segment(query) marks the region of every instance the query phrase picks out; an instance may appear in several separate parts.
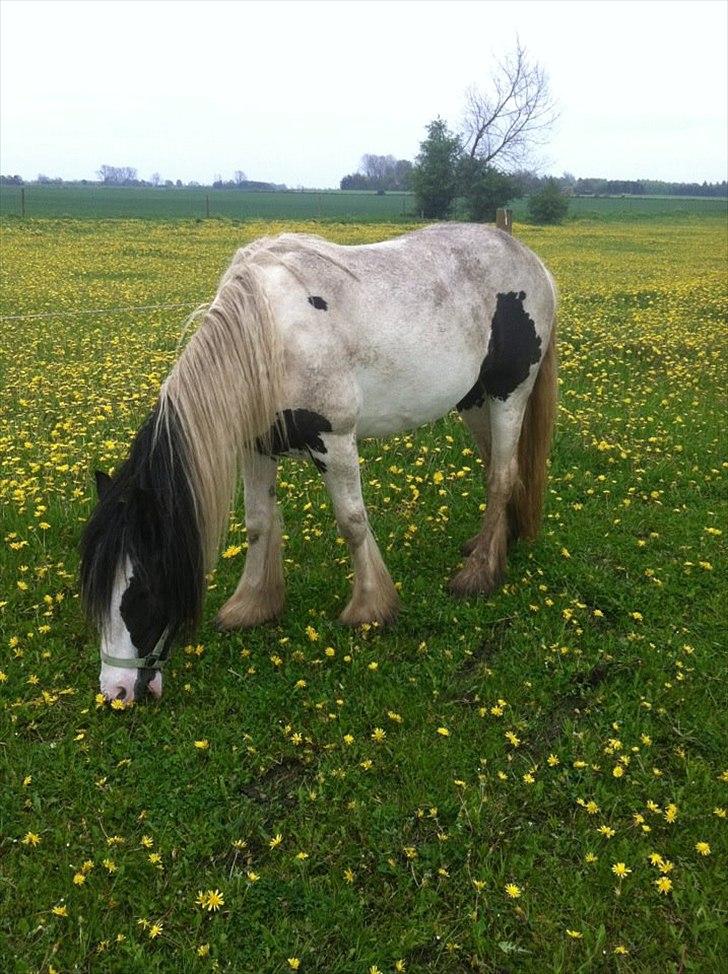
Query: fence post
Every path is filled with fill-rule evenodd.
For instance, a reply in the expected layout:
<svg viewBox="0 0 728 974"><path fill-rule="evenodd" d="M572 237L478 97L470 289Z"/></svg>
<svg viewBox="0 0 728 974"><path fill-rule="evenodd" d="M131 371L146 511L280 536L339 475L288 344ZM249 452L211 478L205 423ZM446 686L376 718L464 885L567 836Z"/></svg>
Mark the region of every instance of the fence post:
<svg viewBox="0 0 728 974"><path fill-rule="evenodd" d="M209 220L210 214L209 195L206 195L206 218L208 218Z"/></svg>
<svg viewBox="0 0 728 974"><path fill-rule="evenodd" d="M512 235L512 209L508 208L498 208L496 211L496 227Z"/></svg>
<svg viewBox="0 0 728 974"><path fill-rule="evenodd" d="M25 188L21 186L21 216L24 220L25 216Z"/></svg>

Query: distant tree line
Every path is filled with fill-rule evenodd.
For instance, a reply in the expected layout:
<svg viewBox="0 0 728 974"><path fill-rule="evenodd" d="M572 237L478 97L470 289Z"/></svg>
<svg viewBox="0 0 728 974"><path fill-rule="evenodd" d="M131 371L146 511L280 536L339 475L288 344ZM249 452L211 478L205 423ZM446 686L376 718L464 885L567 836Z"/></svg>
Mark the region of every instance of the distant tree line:
<svg viewBox="0 0 728 974"><path fill-rule="evenodd" d="M153 173L148 180L139 178L136 168L104 165L97 171L98 180L64 180L59 177L51 177L39 173L35 180L25 180L19 175L0 175L0 185L47 185L60 186L64 185L132 187L199 188L227 189L232 188L247 191L264 190L268 191L287 190L287 185L260 181L248 180L243 171L237 171L231 180L223 180L222 176L216 175L212 184L202 184L195 180L184 183L179 179L165 179L158 173Z"/></svg>
<svg viewBox="0 0 728 974"><path fill-rule="evenodd" d="M407 160L396 160L394 156L388 155L365 154L362 158L358 171L343 177L340 182L340 190L395 191L407 191L412 189L412 176L413 164Z"/></svg>
<svg viewBox="0 0 728 974"><path fill-rule="evenodd" d="M590 178L584 179L580 178L574 181L573 192L577 195L652 195L714 197L725 197L728 193L728 184L725 180L719 183L698 182L668 182L653 180L641 180L631 181Z"/></svg>
<svg viewBox="0 0 728 974"><path fill-rule="evenodd" d="M728 198L728 182L671 182L647 179L637 180L612 180L598 177L578 178L567 172L558 177L540 175L530 170L516 169L505 176L511 184L510 199L517 199L533 195L553 183L567 196L599 196L632 195L683 196L721 198ZM211 184L202 184L194 180L184 183L180 180L163 179L157 172L147 180L138 178L136 168L103 166L99 171L99 180L70 180L38 174L35 180L25 180L19 175L0 175L0 185L10 186L35 185L76 185L87 186L102 185L139 187L196 188L284 191L288 189L287 185L247 179L244 173L237 172L229 181L217 175ZM393 156L364 155L359 172L342 177L340 189L368 191L409 191L413 189L413 164L406 160L395 160ZM365 162L365 160L385 160L384 164Z"/></svg>

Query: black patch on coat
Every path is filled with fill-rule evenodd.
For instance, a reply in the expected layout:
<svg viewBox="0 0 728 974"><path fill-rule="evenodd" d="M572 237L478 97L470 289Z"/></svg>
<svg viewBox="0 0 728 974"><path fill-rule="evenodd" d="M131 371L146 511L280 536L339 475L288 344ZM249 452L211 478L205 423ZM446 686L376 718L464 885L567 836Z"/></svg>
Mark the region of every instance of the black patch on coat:
<svg viewBox="0 0 728 974"><path fill-rule="evenodd" d="M161 620L164 608L155 591L146 587L137 576L133 575L121 599L120 612L133 644L139 651L138 656L146 656L153 650L165 627Z"/></svg>
<svg viewBox="0 0 728 974"><path fill-rule="evenodd" d="M314 308L318 310L322 310L326 311L328 308L327 302L323 298L319 296L309 296L308 301Z"/></svg>
<svg viewBox="0 0 728 974"><path fill-rule="evenodd" d="M122 597L120 605L120 613L140 658L146 656L154 649L164 630L164 607L153 590L146 588L135 574L130 580L129 585ZM134 689L134 695L137 699L141 697L156 674L156 670L151 667L138 668ZM163 656L168 656L169 644L162 648Z"/></svg>
<svg viewBox="0 0 728 974"><path fill-rule="evenodd" d="M85 527L81 540L80 583L82 598L88 616L97 624L103 624L109 613L118 569L129 558L134 576L122 598L121 611L134 644L142 657L152 650L165 627L169 627L169 645L177 635L191 636L200 618L204 589L203 555L194 502L187 480L189 465L176 412L170 405L167 423L156 436L157 406L136 434L129 456L112 479L102 478L103 488L97 505ZM153 676L154 671L142 669L139 677Z"/></svg>
<svg viewBox="0 0 728 974"><path fill-rule="evenodd" d="M257 439L256 446L258 452L270 455L281 455L294 450L307 452L319 472L326 472L326 464L312 453L327 454L327 449L321 437L321 432L331 432L332 428L331 423L323 416L315 412L304 409L286 409L276 415L276 421L265 439Z"/></svg>
<svg viewBox="0 0 728 974"><path fill-rule="evenodd" d="M505 401L514 390L529 377L530 366L539 362L541 358L541 338L537 335L534 322L524 309L525 292L498 293L488 348L475 384L456 406L459 411L482 406L487 395Z"/></svg>

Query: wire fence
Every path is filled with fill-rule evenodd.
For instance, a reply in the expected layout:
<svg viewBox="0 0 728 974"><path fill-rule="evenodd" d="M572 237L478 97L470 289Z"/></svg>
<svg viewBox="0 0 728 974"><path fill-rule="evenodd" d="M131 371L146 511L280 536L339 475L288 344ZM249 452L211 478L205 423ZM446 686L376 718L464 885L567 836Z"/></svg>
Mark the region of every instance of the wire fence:
<svg viewBox="0 0 728 974"><path fill-rule="evenodd" d="M122 306L110 308L82 309L67 311L35 313L16 315L0 315L0 321L7 321L65 317L71 317L120 313L134 311L169 310L184 310L193 311L199 304L185 303L187 304L171 304L140 306Z"/></svg>
<svg viewBox="0 0 728 974"><path fill-rule="evenodd" d="M0 186L0 216L5 218L144 219L198 219L220 218L236 220L311 220L371 222L395 222L416 218L414 194L400 191L374 192L340 191L251 191L186 187L107 187L96 185L73 185L69 186L35 185L23 186L5 183Z"/></svg>

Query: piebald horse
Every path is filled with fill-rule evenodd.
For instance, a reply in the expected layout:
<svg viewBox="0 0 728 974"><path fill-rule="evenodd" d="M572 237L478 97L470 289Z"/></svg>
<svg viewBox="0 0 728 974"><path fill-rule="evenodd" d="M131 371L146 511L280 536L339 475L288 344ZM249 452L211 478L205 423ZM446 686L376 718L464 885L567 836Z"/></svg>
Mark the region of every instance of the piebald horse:
<svg viewBox="0 0 728 974"><path fill-rule="evenodd" d="M201 321L162 386L157 404L136 435L128 457L113 477L97 472L98 503L86 526L81 543L81 592L88 613L101 631L101 689L106 697L132 700L145 690L161 695L162 669L174 640L190 636L201 616L206 574L214 567L227 526L238 475L242 474L248 547L242 578L217 617L222 630L250 627L278 618L284 609L281 524L276 503L277 460L282 454L310 458L325 480L340 534L347 540L354 571L353 592L340 620L350 626L394 621L399 598L369 525L361 492L358 438L384 437L432 422L456 408L471 432L487 470L488 501L481 529L465 546L466 560L449 585L455 596L487 595L503 580L508 541L534 537L539 529L556 399L555 286L539 257L507 233L481 225L434 225L374 245L340 246L313 235L286 234L257 241L237 251L211 304L198 313Z"/></svg>

